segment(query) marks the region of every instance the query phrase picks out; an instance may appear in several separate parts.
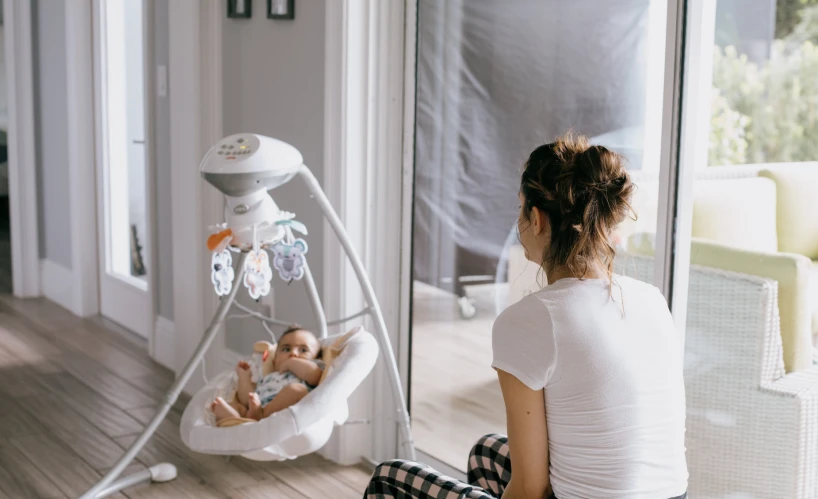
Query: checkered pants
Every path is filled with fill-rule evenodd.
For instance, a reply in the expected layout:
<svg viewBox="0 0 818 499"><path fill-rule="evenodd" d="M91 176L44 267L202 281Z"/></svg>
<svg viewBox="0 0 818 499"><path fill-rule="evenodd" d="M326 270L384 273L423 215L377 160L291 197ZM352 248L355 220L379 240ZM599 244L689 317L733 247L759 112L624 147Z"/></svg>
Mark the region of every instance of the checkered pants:
<svg viewBox="0 0 818 499"><path fill-rule="evenodd" d="M467 483L446 476L425 465L410 461L395 460L382 463L376 469L367 488L364 499L496 499L501 497L511 478L511 467L507 437L493 434L482 437L471 450L468 462Z"/></svg>

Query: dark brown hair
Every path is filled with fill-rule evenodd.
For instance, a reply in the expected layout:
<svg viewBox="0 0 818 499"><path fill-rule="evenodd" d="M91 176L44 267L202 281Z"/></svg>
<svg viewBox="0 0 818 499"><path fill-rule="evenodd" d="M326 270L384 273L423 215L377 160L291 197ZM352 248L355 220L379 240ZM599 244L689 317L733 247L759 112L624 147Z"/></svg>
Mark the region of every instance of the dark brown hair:
<svg viewBox="0 0 818 499"><path fill-rule="evenodd" d="M292 324L280 335L279 340L288 334L303 330L305 330L303 327L297 324Z"/></svg>
<svg viewBox="0 0 818 499"><path fill-rule="evenodd" d="M630 199L634 188L626 169L624 157L602 146L589 145L588 139L570 132L555 142L543 145L533 151L524 166L520 190L524 198L523 217L529 221L531 211L535 206L548 217L551 230L550 244L546 246L543 262L551 266L566 267L576 276L584 276L590 265L601 264L611 278L615 251L611 241L612 232L631 211Z"/></svg>

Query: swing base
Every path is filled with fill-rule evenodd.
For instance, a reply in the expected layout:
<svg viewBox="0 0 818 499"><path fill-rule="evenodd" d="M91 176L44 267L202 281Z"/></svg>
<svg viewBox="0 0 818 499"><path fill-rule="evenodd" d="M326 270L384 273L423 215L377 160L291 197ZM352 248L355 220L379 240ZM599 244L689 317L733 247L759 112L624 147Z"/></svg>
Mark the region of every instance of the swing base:
<svg viewBox="0 0 818 499"><path fill-rule="evenodd" d="M124 489L147 482L158 483L162 483L174 480L177 476L177 470L175 466L169 463L160 463L115 481L98 493L95 497L100 498L106 497L117 493Z"/></svg>

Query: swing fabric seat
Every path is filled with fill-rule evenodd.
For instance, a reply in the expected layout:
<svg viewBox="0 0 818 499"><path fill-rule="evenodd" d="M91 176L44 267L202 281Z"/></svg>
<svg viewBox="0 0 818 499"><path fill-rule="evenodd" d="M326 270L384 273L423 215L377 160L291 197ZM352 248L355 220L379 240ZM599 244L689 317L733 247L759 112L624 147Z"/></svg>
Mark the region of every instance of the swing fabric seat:
<svg viewBox="0 0 818 499"><path fill-rule="evenodd" d="M216 377L194 395L184 411L180 425L180 431L183 442L194 451L208 454L231 455L240 455L249 459L264 461L283 461L314 452L324 446L330 437L334 426L344 424L348 417L347 399L369 374L377 360L379 349L376 339L368 332L359 327L347 333L331 336L320 341L326 353L336 342L343 341L335 347L341 351L328 362L325 378L299 402L260 421L225 427L215 427L215 418L209 406L218 395L229 401L235 392L236 376L233 371L225 372Z"/></svg>

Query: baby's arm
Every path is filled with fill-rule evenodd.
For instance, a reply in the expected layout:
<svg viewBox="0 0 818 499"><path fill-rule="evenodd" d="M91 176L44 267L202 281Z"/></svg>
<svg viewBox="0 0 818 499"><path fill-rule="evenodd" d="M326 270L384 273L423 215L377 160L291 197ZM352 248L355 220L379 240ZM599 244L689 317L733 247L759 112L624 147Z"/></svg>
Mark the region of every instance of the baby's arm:
<svg viewBox="0 0 818 499"><path fill-rule="evenodd" d="M315 361L311 360L295 358L291 358L286 361L282 367L281 372L289 371L308 384L312 386L316 386L320 380L323 370Z"/></svg>

